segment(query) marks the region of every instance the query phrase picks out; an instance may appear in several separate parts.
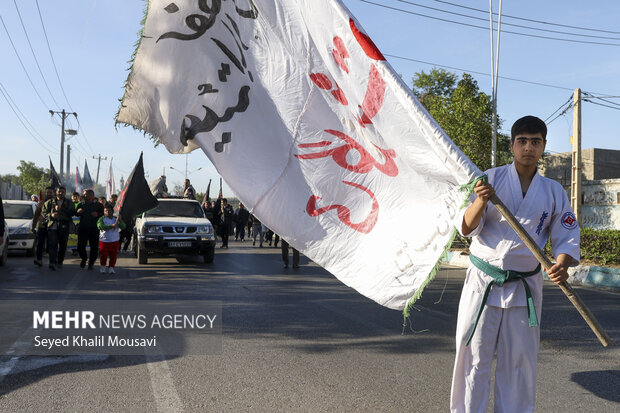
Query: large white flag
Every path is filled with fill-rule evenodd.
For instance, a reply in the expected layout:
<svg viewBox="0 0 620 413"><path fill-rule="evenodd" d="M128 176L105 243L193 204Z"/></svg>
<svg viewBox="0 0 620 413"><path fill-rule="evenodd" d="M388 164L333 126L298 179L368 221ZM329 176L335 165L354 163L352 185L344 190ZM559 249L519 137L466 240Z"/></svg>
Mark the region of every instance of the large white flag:
<svg viewBox="0 0 620 413"><path fill-rule="evenodd" d="M162 141L170 152L179 153L201 148L236 194L266 225L348 285L385 306L401 310L433 276L437 262L451 241L453 220L467 195L459 189L481 173L461 152L422 107L349 12L338 0L197 0L151 1L117 120L141 129Z"/></svg>

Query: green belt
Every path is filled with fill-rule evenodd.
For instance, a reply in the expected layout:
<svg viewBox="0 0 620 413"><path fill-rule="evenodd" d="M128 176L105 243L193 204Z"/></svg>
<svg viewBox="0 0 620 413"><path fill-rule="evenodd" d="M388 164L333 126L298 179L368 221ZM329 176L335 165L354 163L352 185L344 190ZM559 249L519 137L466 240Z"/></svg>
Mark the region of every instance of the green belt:
<svg viewBox="0 0 620 413"><path fill-rule="evenodd" d="M538 326L538 322L530 289L525 278L538 274L541 269L540 262L534 271L526 272L521 272L509 270L503 270L484 261L470 254L470 260L474 266L493 278L493 281L489 282L485 290L482 301L471 332L465 345L469 345L472 338L485 305L492 286L494 284L501 286L506 282L510 281L521 280L525 289L528 306L528 319L530 327Z"/></svg>

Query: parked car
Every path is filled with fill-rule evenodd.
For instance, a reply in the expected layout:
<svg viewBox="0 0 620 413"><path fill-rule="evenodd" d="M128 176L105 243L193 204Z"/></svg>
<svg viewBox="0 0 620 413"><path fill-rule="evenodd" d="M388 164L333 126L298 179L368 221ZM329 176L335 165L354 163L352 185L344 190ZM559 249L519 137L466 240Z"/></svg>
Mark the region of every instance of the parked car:
<svg viewBox="0 0 620 413"><path fill-rule="evenodd" d="M10 240L8 246L9 250L25 250L27 256L33 256L35 252L36 236L32 229L32 220L38 203L27 200L3 200L5 219L8 225Z"/></svg>
<svg viewBox="0 0 620 413"><path fill-rule="evenodd" d="M8 225L5 220L5 225L4 234L2 234L3 238L3 241L1 245L0 243L0 266L4 266L7 260L8 255L9 235Z"/></svg>
<svg viewBox="0 0 620 413"><path fill-rule="evenodd" d="M172 199L160 198L158 207L143 214L137 218L134 231L134 250L140 264L147 264L149 257L161 257L187 255L199 255L203 257L205 263L213 263L214 257L216 240L213 225L206 217L203 209L198 201L185 199Z"/></svg>

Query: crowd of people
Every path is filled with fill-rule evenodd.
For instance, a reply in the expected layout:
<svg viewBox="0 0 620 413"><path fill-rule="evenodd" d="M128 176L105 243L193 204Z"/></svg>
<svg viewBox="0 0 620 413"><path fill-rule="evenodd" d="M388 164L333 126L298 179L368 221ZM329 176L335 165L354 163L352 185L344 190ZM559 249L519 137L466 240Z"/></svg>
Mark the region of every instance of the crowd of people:
<svg viewBox="0 0 620 413"><path fill-rule="evenodd" d="M279 242L281 245L283 262L286 269L289 265L289 244L277 234L268 228L255 216L248 211L241 202L236 210L229 204L227 198L223 198L219 201L206 201L203 205L207 218L213 223L216 233L221 237L222 243L219 248L228 248L229 240L229 236L234 236L235 241L244 242L247 234L247 239L252 239L252 245L256 247L257 239L259 243L258 248L264 248L264 243L277 248ZM292 247L293 254L293 268L299 268L299 251Z"/></svg>
<svg viewBox="0 0 620 413"><path fill-rule="evenodd" d="M37 199L38 203L32 222L32 229L36 236L36 255L33 263L39 267L43 266L43 256L46 251L49 257L49 269L53 271L62 267L64 263L68 240L70 234L77 234L77 251L81 260L79 268L93 270L99 256L100 272L114 274L118 254L122 241L126 242L123 250L127 250L133 232L128 224L114 216L114 209L117 199L117 195L111 195L109 200L104 197L96 198L93 189L84 190L81 194L75 191L69 200L66 195L66 187L59 187L55 190L48 186L42 199ZM73 216L80 218L74 223ZM87 244L90 248L87 254Z"/></svg>
<svg viewBox="0 0 620 413"><path fill-rule="evenodd" d="M79 268L93 270L99 257L100 273L114 274L119 250L127 251L130 245L135 221L127 223L114 216L114 208L118 198L116 194L107 199L103 197L96 197L92 189L83 190L82 194L74 191L68 199L65 187L53 188L48 186L40 200L35 194L31 199L38 203L32 222L32 230L36 236L36 255L34 261L35 266L43 267L43 255L47 252L49 259L48 268L53 271L62 268L70 236L77 236L77 252L80 258ZM235 241L244 241L251 238L253 246L264 248L265 244L277 247L280 242L285 269L289 267L289 244L268 228L256 217L248 211L241 202L235 210L225 197L218 201L208 201L203 204L206 216L213 224L216 234L220 236L222 242L220 248L229 248L229 237L234 236ZM195 199L196 192L188 179L185 180L184 199ZM293 251L293 268L299 268L299 251L291 247Z"/></svg>

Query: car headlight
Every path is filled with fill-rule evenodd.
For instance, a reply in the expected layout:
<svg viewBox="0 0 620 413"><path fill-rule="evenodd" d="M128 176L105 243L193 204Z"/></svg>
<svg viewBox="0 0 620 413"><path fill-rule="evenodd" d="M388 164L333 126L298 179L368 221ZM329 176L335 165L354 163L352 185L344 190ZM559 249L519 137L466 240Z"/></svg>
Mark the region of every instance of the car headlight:
<svg viewBox="0 0 620 413"><path fill-rule="evenodd" d="M27 234L30 232L28 227L15 227L13 228L9 228L9 234L15 234L13 235L22 234Z"/></svg>
<svg viewBox="0 0 620 413"><path fill-rule="evenodd" d="M148 226L145 228L145 232L149 234L162 233L162 227L160 226Z"/></svg>
<svg viewBox="0 0 620 413"><path fill-rule="evenodd" d="M197 231L197 232L201 233L210 234L208 235L213 234L214 231L212 226L210 225L201 225L203 226L198 226Z"/></svg>

